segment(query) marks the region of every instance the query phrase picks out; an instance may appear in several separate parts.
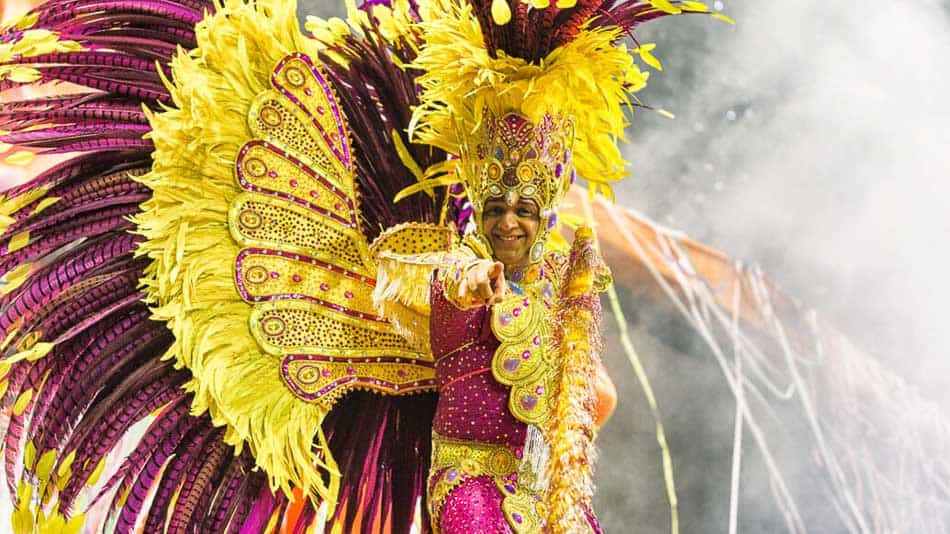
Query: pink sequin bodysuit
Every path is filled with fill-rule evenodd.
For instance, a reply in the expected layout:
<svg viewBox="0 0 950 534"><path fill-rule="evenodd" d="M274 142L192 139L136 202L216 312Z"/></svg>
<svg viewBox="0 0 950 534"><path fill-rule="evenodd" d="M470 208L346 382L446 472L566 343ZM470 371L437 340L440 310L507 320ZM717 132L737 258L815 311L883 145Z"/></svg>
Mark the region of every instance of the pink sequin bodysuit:
<svg viewBox="0 0 950 534"><path fill-rule="evenodd" d="M505 446L515 458L520 457L526 433L526 424L516 420L507 409L509 388L497 382L492 376L491 361L499 343L492 333L490 325L491 313L486 306L463 311L445 299L441 286L434 283L431 295L431 346L435 360L439 397L433 426L434 434L452 441ZM471 476L458 466L441 467L435 464L429 483L431 509L436 530L446 534L468 532L513 533L502 511L503 493L490 475ZM453 486L448 495L433 494L434 487L440 480ZM508 474L510 485L516 484L516 474L512 472Z"/></svg>

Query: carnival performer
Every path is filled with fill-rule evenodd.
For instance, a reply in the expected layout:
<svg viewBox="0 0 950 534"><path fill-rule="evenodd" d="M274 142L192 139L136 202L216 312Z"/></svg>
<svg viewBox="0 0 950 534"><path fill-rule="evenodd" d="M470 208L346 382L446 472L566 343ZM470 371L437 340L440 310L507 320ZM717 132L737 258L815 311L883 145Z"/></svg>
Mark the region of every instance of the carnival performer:
<svg viewBox="0 0 950 534"><path fill-rule="evenodd" d="M586 179L592 192L603 192L626 172L618 148L633 93L647 82L633 56L653 64L649 46L628 50L622 39L638 23L665 15L708 10L699 2L651 1L609 2L403 1L350 8L347 21L310 19L302 35L292 1L131 0L121 1L53 0L4 28L0 42L0 90L30 84L74 83L68 94L0 103L1 140L17 160L34 152L73 155L3 195L0 308L4 475L14 506L13 531L296 532L322 525L332 532L408 532L412 524L453 534L462 531L567 532L598 530L590 506L599 291L609 279L586 230L579 230L572 247L560 236L556 208L577 175Z"/></svg>
<svg viewBox="0 0 950 534"><path fill-rule="evenodd" d="M514 112L498 118L486 110L483 126L472 138L473 150L462 150L462 178L474 207L475 229L463 246L444 254L404 256L384 252L381 258L377 300L385 315L398 324L406 309L384 302L388 297L411 309L428 308L431 345L439 394L433 427L433 451L428 487L428 504L435 531L447 533L478 532L537 532L545 528L565 532L600 531L590 507L594 425L594 379L599 368L599 303L594 291L609 284L609 275L592 249L589 231L581 230L570 255L545 249L556 218L555 208L572 180L573 121L545 116L537 126ZM407 291L405 286L427 288L429 278L434 279L428 294Z"/></svg>

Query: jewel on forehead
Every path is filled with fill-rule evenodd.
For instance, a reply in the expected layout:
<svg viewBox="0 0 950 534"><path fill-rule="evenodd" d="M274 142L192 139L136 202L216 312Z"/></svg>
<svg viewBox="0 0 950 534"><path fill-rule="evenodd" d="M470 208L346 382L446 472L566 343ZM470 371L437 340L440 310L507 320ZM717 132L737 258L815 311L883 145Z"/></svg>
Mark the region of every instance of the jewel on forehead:
<svg viewBox="0 0 950 534"><path fill-rule="evenodd" d="M508 205L512 205L516 204L518 200L518 196L516 192L510 190L506 193L505 198L506 202Z"/></svg>

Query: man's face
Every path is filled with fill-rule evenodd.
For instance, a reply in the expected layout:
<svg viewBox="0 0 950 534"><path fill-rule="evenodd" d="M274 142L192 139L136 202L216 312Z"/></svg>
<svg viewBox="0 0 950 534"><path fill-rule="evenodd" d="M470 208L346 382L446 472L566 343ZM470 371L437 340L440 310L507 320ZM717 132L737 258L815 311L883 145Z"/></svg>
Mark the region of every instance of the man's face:
<svg viewBox="0 0 950 534"><path fill-rule="evenodd" d="M486 201L482 216L482 225L486 236L491 244L496 260L500 261L507 266L523 266L529 264L529 254L531 246L534 242L540 223L538 206L531 200L518 199L510 204L502 198L493 198Z"/></svg>

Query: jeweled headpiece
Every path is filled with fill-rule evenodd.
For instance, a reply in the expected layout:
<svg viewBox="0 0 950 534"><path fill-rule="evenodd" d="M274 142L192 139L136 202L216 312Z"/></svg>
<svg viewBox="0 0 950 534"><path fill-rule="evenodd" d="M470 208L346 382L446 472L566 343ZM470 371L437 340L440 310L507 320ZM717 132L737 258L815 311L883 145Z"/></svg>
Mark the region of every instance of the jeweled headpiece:
<svg viewBox="0 0 950 534"><path fill-rule="evenodd" d="M482 233L482 215L485 203L491 199L500 198L512 205L521 199L532 201L538 206L541 226L530 249L530 259L532 263L540 261L547 238L557 221L556 208L572 182L575 173L571 156L574 138L573 119L558 116L544 115L537 125L523 116L514 112L498 117L486 109L480 129L460 146L459 174L473 206L477 229Z"/></svg>

